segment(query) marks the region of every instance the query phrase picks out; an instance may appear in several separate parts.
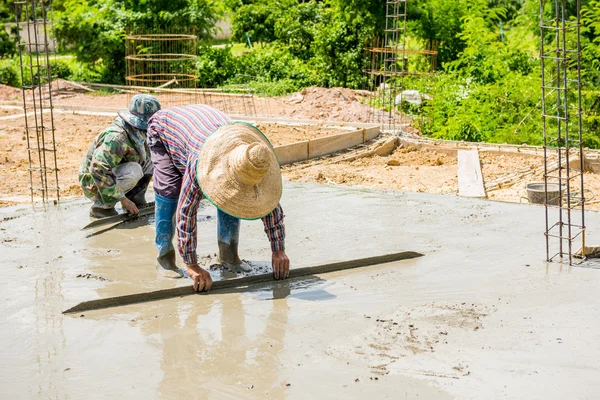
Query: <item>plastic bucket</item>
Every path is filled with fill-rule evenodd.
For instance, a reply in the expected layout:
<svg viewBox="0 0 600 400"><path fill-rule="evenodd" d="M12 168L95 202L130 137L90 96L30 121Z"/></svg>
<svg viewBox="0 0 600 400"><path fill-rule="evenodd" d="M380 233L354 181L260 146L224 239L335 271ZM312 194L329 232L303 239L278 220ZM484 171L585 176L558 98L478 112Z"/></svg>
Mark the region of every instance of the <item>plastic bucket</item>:
<svg viewBox="0 0 600 400"><path fill-rule="evenodd" d="M560 205L560 200L565 190L564 186L562 187L557 183L548 183L547 185L543 182L536 182L528 184L526 187L528 199L530 203L539 204L545 204L546 200L546 185L547 187L547 194L548 204L557 206Z"/></svg>

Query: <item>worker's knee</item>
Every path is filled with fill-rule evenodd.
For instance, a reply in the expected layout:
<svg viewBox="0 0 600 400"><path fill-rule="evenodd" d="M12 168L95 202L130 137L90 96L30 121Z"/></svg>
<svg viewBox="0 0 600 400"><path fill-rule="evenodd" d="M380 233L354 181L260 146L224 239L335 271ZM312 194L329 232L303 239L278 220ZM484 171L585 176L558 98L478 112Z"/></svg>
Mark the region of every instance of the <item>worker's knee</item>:
<svg viewBox="0 0 600 400"><path fill-rule="evenodd" d="M125 192L126 192L133 188L144 175L143 169L140 164L133 162L129 162L127 163L121 164L114 168L113 172L117 180L117 185Z"/></svg>

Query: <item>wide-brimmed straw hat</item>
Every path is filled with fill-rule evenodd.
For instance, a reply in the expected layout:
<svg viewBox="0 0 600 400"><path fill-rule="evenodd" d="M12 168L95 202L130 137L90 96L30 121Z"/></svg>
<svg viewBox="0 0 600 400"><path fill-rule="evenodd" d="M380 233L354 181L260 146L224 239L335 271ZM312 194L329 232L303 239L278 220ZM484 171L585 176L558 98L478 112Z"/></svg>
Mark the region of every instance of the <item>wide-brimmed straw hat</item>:
<svg viewBox="0 0 600 400"><path fill-rule="evenodd" d="M249 124L241 123L233 123L222 127L210 136L205 142L200 153L197 165L197 180L205 196L217 207L222 211L237 218L251 220L261 218L272 212L277 206L282 195L282 181L280 167L272 146L266 137L255 127Z"/></svg>
<svg viewBox="0 0 600 400"><path fill-rule="evenodd" d="M148 121L155 113L161 109L160 103L155 96L143 94L133 96L130 102L129 109L119 111L118 115L131 125L139 129L144 130L148 130Z"/></svg>

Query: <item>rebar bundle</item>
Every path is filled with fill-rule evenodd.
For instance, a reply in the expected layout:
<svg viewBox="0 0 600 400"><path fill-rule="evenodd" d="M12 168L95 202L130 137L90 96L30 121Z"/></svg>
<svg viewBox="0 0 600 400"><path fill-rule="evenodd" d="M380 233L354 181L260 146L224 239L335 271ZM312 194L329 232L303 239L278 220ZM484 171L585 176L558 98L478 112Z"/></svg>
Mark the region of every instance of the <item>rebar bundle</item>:
<svg viewBox="0 0 600 400"><path fill-rule="evenodd" d="M572 265L574 255L581 250L580 256L585 257L585 212L584 161L582 131L582 124L580 14L580 0L577 1L576 16L568 16L567 0L540 1L541 59L542 83L542 115L544 142L545 229L547 261L567 261ZM550 7L553 15L548 19L545 14L546 5Z"/></svg>
<svg viewBox="0 0 600 400"><path fill-rule="evenodd" d="M55 193L57 202L60 198L60 190L58 180L58 172L52 94L52 75L49 55L50 44L48 22L48 14L51 9L51 0L27 0L14 2L18 36L18 42L25 126L29 163L30 188L32 203L36 193L40 192L43 203L49 201L51 193Z"/></svg>
<svg viewBox="0 0 600 400"><path fill-rule="evenodd" d="M407 0L386 0L385 4L386 10L384 37L376 40L371 45L365 48L366 57L364 73L369 77L368 90L372 92L369 103L370 109L369 121L380 124L384 129L396 130L401 120L401 114L402 106L405 100L404 90L406 90L404 77L409 75L432 76L436 68L437 50L434 43L430 43L427 49L407 49Z"/></svg>
<svg viewBox="0 0 600 400"><path fill-rule="evenodd" d="M131 33L126 36L126 84L132 87L132 92L147 89L165 89L160 92L163 107L197 103L196 92L197 38L196 34L168 33Z"/></svg>
<svg viewBox="0 0 600 400"><path fill-rule="evenodd" d="M240 87L229 87L227 91L216 89L197 89L197 36L192 33L179 33L176 28L171 30L157 29L162 33L131 33L126 36L126 82L129 94L148 93L156 95L160 100L162 107L180 106L201 103L212 106L228 114L244 116L253 116L257 114L254 96L248 88Z"/></svg>

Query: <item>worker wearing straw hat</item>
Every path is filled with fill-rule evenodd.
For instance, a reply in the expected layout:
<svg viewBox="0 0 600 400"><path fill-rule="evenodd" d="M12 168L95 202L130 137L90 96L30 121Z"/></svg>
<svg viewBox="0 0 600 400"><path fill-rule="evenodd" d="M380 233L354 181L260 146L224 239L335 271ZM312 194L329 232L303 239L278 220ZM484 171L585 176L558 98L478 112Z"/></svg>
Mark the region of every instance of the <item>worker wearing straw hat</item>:
<svg viewBox="0 0 600 400"><path fill-rule="evenodd" d="M289 260L285 252L284 213L279 203L282 193L281 172L273 149L269 141L256 127L243 123L234 123L224 113L205 105L181 106L157 112L149 122L148 139L154 170L156 244L158 249L157 268L164 276L175 278L183 275L176 265L172 241L177 231L179 252L187 267L188 274L194 281L194 289L198 291L211 289L212 280L208 272L199 267L196 253L197 237L197 211L200 202L204 197L218 208L218 233L219 261L230 264L241 264L238 254L240 219L262 219L271 247L274 279L285 279L289 273Z"/></svg>

